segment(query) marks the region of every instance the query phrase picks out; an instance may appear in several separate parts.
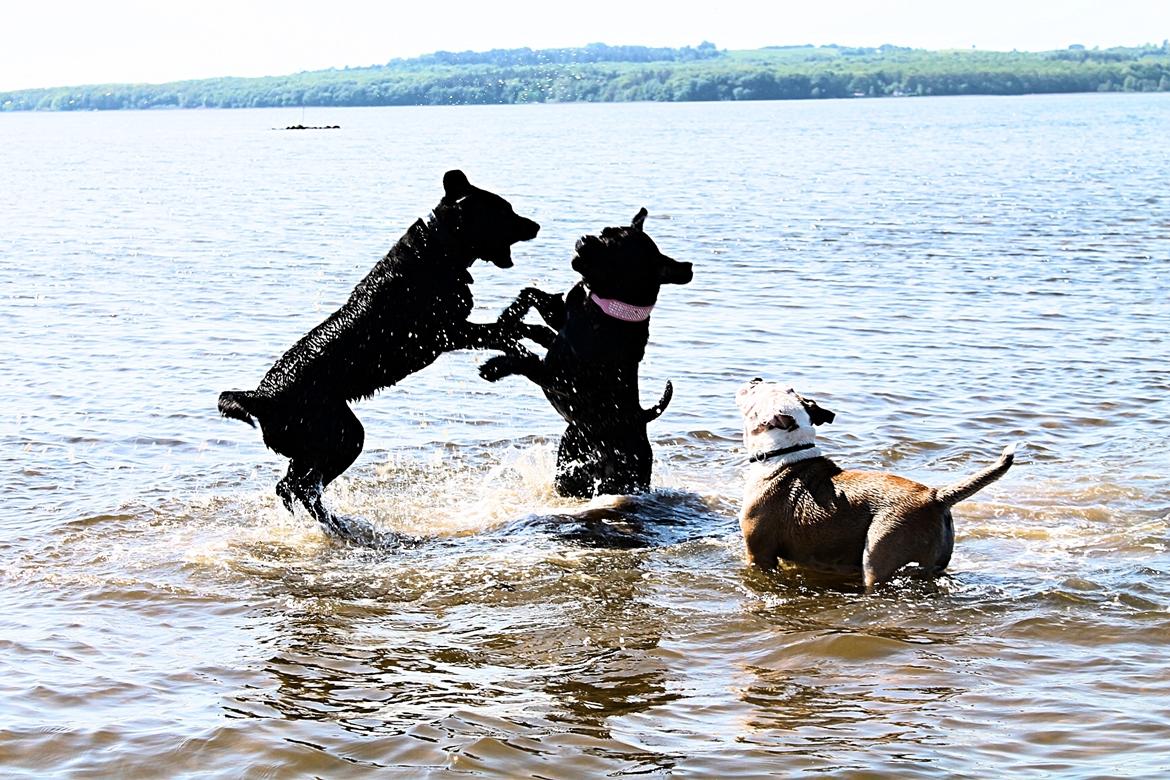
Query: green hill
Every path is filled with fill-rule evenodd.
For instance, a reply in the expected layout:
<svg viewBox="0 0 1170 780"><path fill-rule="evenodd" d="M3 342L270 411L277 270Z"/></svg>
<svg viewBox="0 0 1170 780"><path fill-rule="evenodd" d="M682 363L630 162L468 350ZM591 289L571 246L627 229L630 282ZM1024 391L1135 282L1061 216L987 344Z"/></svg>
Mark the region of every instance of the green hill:
<svg viewBox="0 0 1170 780"><path fill-rule="evenodd" d="M0 110L86 110L217 107L439 105L568 102L753 100L933 95L1060 93L1104 91L1170 91L1170 45L1101 49L1077 47L1049 52L930 51L891 46L873 48L795 46L724 52L707 41L696 47L658 48L596 44L574 49L513 49L484 52L441 52L373 67L334 69L263 78L218 78L157 84L107 84L0 92Z"/></svg>

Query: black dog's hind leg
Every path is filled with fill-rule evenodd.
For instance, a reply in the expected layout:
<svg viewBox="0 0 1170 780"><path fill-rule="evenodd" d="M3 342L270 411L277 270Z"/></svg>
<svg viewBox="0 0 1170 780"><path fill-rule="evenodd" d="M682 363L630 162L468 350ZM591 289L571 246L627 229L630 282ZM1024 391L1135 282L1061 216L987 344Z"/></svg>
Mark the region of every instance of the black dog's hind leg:
<svg viewBox="0 0 1170 780"><path fill-rule="evenodd" d="M294 507L293 501L296 496L292 486L297 479L296 470L294 465L295 461L290 459L289 466L285 476L278 482L275 488L276 493L289 513L293 513Z"/></svg>
<svg viewBox="0 0 1170 780"><path fill-rule="evenodd" d="M627 495L650 491L653 457L648 439L644 437L638 441L633 440L617 443L609 447L599 444L599 460L597 493L604 494Z"/></svg>
<svg viewBox="0 0 1170 780"><path fill-rule="evenodd" d="M336 405L331 429L319 431L318 444L322 456L318 459L317 466L323 487L327 486L350 466L362 452L364 444L364 429L357 417L345 402Z"/></svg>
<svg viewBox="0 0 1170 780"><path fill-rule="evenodd" d="M570 424L563 434L558 446L556 469L554 480L554 488L560 496L585 499L596 496L601 478L599 460L589 439L578 426Z"/></svg>
<svg viewBox="0 0 1170 780"><path fill-rule="evenodd" d="M298 500L317 521L325 523L321 516L327 515L322 502L323 487L319 471L311 460L295 457L290 459L288 471L285 476L276 486L276 492L290 513L293 511L293 499Z"/></svg>
<svg viewBox="0 0 1170 780"><path fill-rule="evenodd" d="M288 474L277 485L277 492L291 512L293 496L300 501L314 518L326 528L336 533L340 530L334 516L324 507L323 490L353 463L361 453L364 443L364 429L348 405L342 402L320 411L309 427L312 442L306 451L290 459Z"/></svg>

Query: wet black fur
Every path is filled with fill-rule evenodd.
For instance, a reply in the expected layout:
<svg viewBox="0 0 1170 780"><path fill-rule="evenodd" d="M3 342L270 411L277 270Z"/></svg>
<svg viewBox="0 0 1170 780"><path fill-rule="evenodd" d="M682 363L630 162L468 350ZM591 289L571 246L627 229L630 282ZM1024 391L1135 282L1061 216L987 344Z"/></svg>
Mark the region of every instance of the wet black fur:
<svg viewBox="0 0 1170 780"><path fill-rule="evenodd" d="M296 343L271 368L254 391L229 390L220 395L218 409L223 415L261 426L265 445L290 459L287 475L275 487L290 512L296 498L330 531L341 528L322 503L322 490L356 460L364 445L364 430L348 403L371 395L430 365L444 352L469 348L520 349L516 340L543 328L512 321L478 325L467 321L473 307L469 266L479 257L502 267L511 267L510 245L536 237L540 225L516 214L505 199L471 185L461 171L448 171L443 180L445 194L426 221L418 219L357 286L345 304Z"/></svg>
<svg viewBox="0 0 1170 780"><path fill-rule="evenodd" d="M638 369L648 342L649 321L627 322L608 316L590 297L590 293L636 306L650 306L656 302L661 284L686 284L692 280L692 265L665 257L642 228L647 211L642 208L629 227L608 227L598 236L589 235L579 239L571 266L584 278L564 296L526 287L499 319L517 322L533 307L557 333L550 343L551 332L536 340L549 348L543 359L530 354L494 356L481 366L480 375L492 382L513 374L522 374L541 387L552 405L568 424L558 448L555 488L561 495L586 498L601 494L630 494L650 489L652 458L646 425L664 412L673 392L669 381L660 403L645 411L639 404Z"/></svg>

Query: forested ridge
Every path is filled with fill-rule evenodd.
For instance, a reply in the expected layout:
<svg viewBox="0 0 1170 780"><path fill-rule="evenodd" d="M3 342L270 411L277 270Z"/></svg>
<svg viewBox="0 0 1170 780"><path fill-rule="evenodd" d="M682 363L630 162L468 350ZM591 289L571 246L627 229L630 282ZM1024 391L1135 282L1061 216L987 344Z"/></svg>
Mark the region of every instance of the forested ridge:
<svg viewBox="0 0 1170 780"><path fill-rule="evenodd" d="M1049 52L932 51L899 47L790 46L727 52L706 41L696 47L662 48L597 44L571 49L511 49L482 52L441 52L376 66L304 72L285 76L254 78L227 77L154 84L105 84L0 92L0 110L91 110L156 108L503 104L557 102L753 100L938 95L1058 93L1106 91L1170 91L1170 44L1094 49L1077 46Z"/></svg>

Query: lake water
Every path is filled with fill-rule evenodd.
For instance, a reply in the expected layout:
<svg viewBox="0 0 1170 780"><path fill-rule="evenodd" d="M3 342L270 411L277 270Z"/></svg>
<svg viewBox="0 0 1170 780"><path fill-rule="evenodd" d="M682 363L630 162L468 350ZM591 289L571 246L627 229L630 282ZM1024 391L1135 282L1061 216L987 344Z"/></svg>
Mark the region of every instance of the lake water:
<svg viewBox="0 0 1170 780"><path fill-rule="evenodd" d="M1070 777L1157 776L1170 764L1170 455L1170 303L1170 94L788 102L0 115L0 345L0 404L0 773L9 776L121 777L604 776ZM476 264L477 319L488 321L525 284L567 290L574 239L649 209L648 231L667 255L695 263L694 283L662 291L641 376L644 406L672 379L675 401L651 427L656 490L637 500L564 501L550 487L561 422L536 387L516 377L492 386L475 375L484 353L455 353L355 408L368 433L364 455L326 494L330 507L424 541L401 549L364 549L328 539L303 512L287 516L271 490L285 467L251 428L216 415L219 390L254 386L277 356L337 306L408 225L438 202L442 172L457 167L543 225L538 239L514 248L515 269ZM819 436L837 462L942 484L985 465L1010 441L1026 445L1010 473L956 509L957 548L947 577L929 583L904 577L874 595L790 569L767 574L744 567L737 522L744 473L734 389L754 375L788 382L839 415ZM342 125L319 133L273 130L296 122Z"/></svg>

